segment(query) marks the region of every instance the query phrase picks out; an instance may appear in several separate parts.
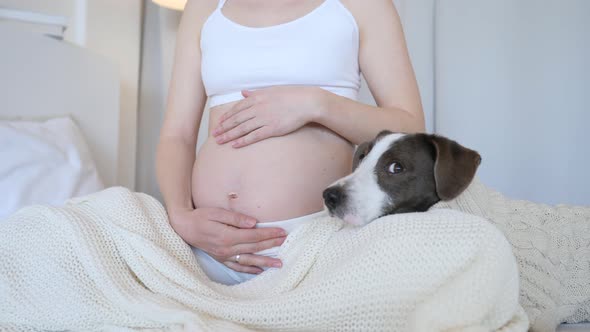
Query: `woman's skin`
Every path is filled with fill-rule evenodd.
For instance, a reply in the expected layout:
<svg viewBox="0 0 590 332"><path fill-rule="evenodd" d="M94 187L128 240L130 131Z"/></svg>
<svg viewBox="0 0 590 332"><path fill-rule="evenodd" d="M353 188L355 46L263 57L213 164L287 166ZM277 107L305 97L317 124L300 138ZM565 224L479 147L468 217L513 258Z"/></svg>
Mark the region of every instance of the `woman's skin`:
<svg viewBox="0 0 590 332"><path fill-rule="evenodd" d="M323 208L321 193L327 186L350 172L354 145L371 139L383 129L401 132L421 132L425 130L423 113L415 77L409 58L400 20L391 0L340 0L351 12L359 27L360 41L359 61L361 69L378 106L370 106L331 93L316 87L284 86L242 92L245 99L212 108L210 112L209 135L196 158L195 151L198 130L206 99L201 74L200 33L203 23L217 6L217 0L189 0L178 31L176 54L166 114L157 153L157 175L172 227L189 244L202 249L234 270L260 274L262 266L280 266L280 260L251 254L283 243L285 237L279 228L254 228L256 222L269 222L293 218L319 211ZM221 13L236 23L252 27L266 27L294 20L315 9L325 0L228 0ZM240 264L231 261L235 254L240 254Z"/></svg>

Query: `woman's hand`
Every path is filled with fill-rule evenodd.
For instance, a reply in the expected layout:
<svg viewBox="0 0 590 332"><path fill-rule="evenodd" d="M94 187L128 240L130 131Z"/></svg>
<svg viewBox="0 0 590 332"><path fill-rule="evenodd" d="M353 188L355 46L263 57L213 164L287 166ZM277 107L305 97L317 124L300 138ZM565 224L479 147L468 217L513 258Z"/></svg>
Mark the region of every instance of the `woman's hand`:
<svg viewBox="0 0 590 332"><path fill-rule="evenodd" d="M256 220L245 215L218 208L199 208L194 210L183 210L170 213L170 222L173 228L185 242L206 252L212 257L235 271L255 274L262 273L262 266L275 267L281 267L281 260L253 254L254 253L269 248L282 245L286 237L285 231L280 228L265 228L255 229ZM234 256L240 254L239 264L234 261Z"/></svg>
<svg viewBox="0 0 590 332"><path fill-rule="evenodd" d="M212 132L218 144L231 143L234 148L244 147L267 138L286 135L302 127L313 119L320 106L322 94L321 89L313 87L287 86L281 86L252 91L241 91L245 98L237 103L228 111L221 116L219 125Z"/></svg>

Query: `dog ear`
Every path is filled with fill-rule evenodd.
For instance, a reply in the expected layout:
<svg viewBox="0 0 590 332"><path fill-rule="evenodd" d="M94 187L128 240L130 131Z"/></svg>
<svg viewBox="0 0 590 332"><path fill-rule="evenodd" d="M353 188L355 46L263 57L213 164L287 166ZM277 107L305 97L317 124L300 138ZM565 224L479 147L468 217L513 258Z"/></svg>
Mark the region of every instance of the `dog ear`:
<svg viewBox="0 0 590 332"><path fill-rule="evenodd" d="M465 190L474 178L477 169L481 162L481 156L475 151L467 148L450 139L435 135L430 135L430 139L436 151L434 170L434 174L437 194L442 201L450 200L455 198Z"/></svg>
<svg viewBox="0 0 590 332"><path fill-rule="evenodd" d="M352 171L354 172L362 160L368 155L372 148L374 144L374 141L368 141L370 142L365 142L358 146L355 152L353 159L353 164Z"/></svg>
<svg viewBox="0 0 590 332"><path fill-rule="evenodd" d="M393 132L389 130L383 130L377 134L375 139L374 140L375 142L382 138L383 137L392 134Z"/></svg>

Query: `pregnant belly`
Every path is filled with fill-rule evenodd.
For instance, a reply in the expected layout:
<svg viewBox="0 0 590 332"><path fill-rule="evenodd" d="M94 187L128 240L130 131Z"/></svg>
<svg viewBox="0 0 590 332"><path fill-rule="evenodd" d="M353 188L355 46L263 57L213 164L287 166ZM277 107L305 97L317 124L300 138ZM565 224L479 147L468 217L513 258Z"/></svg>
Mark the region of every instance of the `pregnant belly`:
<svg viewBox="0 0 590 332"><path fill-rule="evenodd" d="M212 136L208 137L198 154L194 165L192 181L193 200L196 207L219 207L248 215L257 219L261 222L268 222L288 219L320 211L323 207L322 192L328 185L351 172L353 145L343 138L330 130L318 124L309 124L290 134L267 139L246 147L235 149L228 143L221 145L217 144ZM209 134L217 124L219 117L233 104L225 104L212 109L210 115Z"/></svg>

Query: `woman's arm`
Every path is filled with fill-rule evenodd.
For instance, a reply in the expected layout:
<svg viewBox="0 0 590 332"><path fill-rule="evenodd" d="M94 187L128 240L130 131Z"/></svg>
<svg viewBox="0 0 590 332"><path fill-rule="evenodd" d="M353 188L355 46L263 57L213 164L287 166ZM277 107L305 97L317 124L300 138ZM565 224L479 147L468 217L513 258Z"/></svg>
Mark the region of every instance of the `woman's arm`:
<svg viewBox="0 0 590 332"><path fill-rule="evenodd" d="M167 108L158 146L156 164L158 181L168 213L172 216L176 211L194 209L192 200L191 183L192 167L194 163L197 137L203 111L206 101L206 97L201 77L200 31L203 24L208 14L215 9L216 1L189 1L183 14L177 35L174 65L168 97Z"/></svg>
<svg viewBox="0 0 590 332"><path fill-rule="evenodd" d="M344 3L351 11L357 20L360 32L360 44L359 59L361 70L376 101L378 107L367 105L327 92L319 93L317 107L312 117L312 121L322 124L355 144L370 140L382 129L388 129L397 132L425 132L425 121L416 79L409 56L401 22L392 0L373 0L371 1L345 1Z"/></svg>

